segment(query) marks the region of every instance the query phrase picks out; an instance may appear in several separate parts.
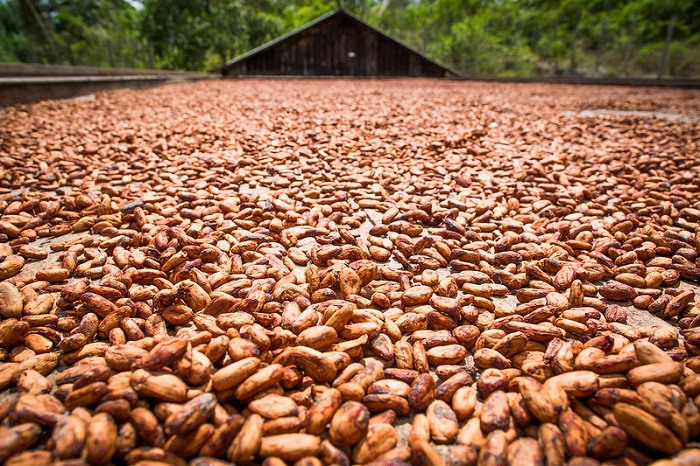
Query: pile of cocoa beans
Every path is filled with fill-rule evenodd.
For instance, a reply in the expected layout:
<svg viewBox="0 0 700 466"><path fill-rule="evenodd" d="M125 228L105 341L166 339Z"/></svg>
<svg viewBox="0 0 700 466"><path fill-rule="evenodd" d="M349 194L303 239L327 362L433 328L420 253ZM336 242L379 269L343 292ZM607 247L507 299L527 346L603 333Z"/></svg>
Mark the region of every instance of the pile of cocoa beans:
<svg viewBox="0 0 700 466"><path fill-rule="evenodd" d="M0 111L0 463L15 466L107 464L196 466L234 464L353 465L700 465L700 309L695 292L700 281L700 92L677 90L435 81L232 80L100 93L92 98L9 107ZM580 117L578 110L598 109L669 110L685 116L674 120L629 114Z"/></svg>

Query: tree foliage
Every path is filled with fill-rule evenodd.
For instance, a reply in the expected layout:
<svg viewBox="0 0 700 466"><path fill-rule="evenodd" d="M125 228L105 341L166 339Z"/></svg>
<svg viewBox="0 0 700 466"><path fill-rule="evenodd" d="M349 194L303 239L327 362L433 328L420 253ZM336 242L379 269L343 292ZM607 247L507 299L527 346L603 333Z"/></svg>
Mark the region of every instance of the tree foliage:
<svg viewBox="0 0 700 466"><path fill-rule="evenodd" d="M0 0L0 61L10 61L105 66L168 68L195 70L210 70L231 58L300 26L316 17L342 5L371 24L467 75L481 76L526 75L655 75L666 50L667 74L678 76L700 76L700 2L681 0L140 0ZM665 44L670 21L674 23L672 40Z"/></svg>

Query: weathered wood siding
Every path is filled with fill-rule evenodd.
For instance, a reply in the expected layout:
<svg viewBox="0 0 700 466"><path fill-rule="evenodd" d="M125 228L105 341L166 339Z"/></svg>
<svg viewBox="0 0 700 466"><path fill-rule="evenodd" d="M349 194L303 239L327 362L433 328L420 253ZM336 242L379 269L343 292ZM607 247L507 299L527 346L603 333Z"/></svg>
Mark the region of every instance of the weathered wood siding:
<svg viewBox="0 0 700 466"><path fill-rule="evenodd" d="M337 14L270 47L225 68L223 74L229 76L254 75L324 76L414 76L443 77L445 73L444 69L347 15Z"/></svg>

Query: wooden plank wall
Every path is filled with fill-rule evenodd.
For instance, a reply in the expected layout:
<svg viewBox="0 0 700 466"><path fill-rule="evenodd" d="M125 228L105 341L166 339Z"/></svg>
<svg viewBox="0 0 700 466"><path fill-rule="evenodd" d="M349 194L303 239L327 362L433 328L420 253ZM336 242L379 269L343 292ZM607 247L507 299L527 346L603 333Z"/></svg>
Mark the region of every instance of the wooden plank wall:
<svg viewBox="0 0 700 466"><path fill-rule="evenodd" d="M331 76L419 76L444 77L444 70L431 62L372 30L344 15L336 15L285 40L224 70L224 74L229 76L246 75Z"/></svg>

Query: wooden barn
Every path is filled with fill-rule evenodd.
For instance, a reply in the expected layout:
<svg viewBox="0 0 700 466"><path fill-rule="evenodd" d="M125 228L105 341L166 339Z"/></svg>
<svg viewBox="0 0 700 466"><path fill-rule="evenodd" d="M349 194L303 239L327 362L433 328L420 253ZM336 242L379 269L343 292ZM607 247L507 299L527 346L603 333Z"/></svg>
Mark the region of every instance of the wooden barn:
<svg viewBox="0 0 700 466"><path fill-rule="evenodd" d="M223 76L366 76L389 77L441 77L458 74L373 27L344 9L337 9L315 19L300 28L252 50L226 63L222 69Z"/></svg>

